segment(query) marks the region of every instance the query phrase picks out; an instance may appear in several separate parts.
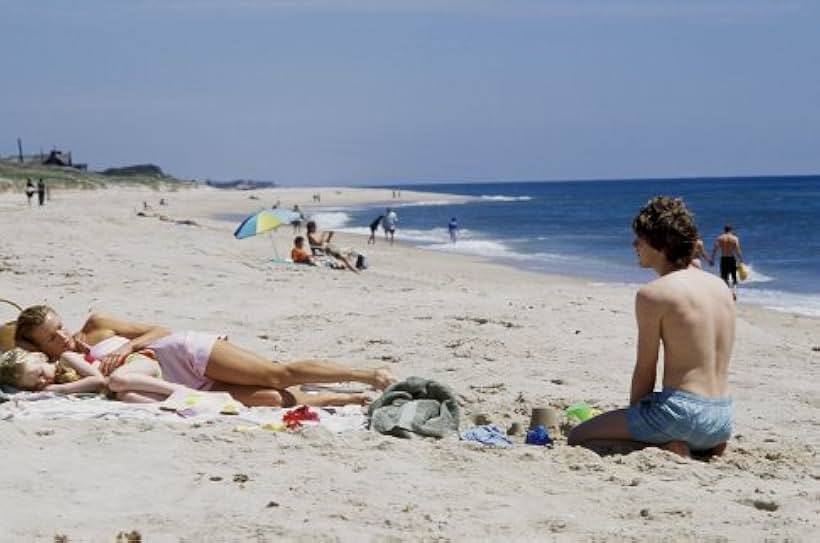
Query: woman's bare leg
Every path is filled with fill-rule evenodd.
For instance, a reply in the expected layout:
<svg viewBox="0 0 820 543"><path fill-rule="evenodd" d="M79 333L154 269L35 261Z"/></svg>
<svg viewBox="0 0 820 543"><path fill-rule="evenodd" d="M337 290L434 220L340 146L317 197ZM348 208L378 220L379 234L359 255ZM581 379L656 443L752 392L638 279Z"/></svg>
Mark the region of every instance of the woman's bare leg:
<svg viewBox="0 0 820 543"><path fill-rule="evenodd" d="M286 390L283 397L287 398L289 395L293 405L305 405L321 407L332 406L342 406L350 404L363 405L370 403L370 399L367 395L358 393L317 392L313 393L307 393L303 391L298 387L291 387Z"/></svg>
<svg viewBox="0 0 820 543"><path fill-rule="evenodd" d="M224 384L243 385L282 390L292 386L310 383L323 383L353 381L364 383L382 390L392 384L395 380L391 373L383 369L352 369L331 362L314 360L298 361L286 363L277 363L267 360L256 354L223 340L218 340L213 347L205 372L206 377Z"/></svg>
<svg viewBox="0 0 820 543"><path fill-rule="evenodd" d="M234 398L245 406L252 407L256 406L289 407L297 405L326 406L341 406L350 404L365 405L368 401L367 395L362 394L329 393L307 394L295 387L283 390L243 385L234 385L226 383L215 383L211 390L229 393Z"/></svg>

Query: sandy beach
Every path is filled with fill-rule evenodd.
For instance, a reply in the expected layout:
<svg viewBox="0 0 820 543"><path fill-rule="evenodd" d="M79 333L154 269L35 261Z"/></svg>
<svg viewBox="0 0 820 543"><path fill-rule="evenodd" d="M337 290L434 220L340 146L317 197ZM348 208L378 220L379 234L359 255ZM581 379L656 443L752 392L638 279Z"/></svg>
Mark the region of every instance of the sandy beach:
<svg viewBox="0 0 820 543"><path fill-rule="evenodd" d="M150 420L73 420L12 417L2 421L4 460L0 469L0 502L4 541L48 541L63 533L72 541L113 541L119 532L140 531L144 541L417 541L655 540L684 541L814 540L820 532L820 442L820 321L740 303L730 383L737 406L736 431L726 455L708 462L683 459L655 448L605 456L567 445L561 434L552 449L516 443L511 449L495 449L453 439L400 439L362 430L335 434L320 426L295 433L266 431L240 432L230 415L202 425ZM57 308L75 330L92 310L172 327L228 334L233 342L279 361L322 358L345 364L389 368L399 379L419 375L449 385L462 401L461 431L471 428L473 415L485 414L500 427L527 422L533 407L559 408L582 401L604 410L626 404L635 354L634 288L528 273L478 259L422 251L400 244L367 246L364 237L340 234L338 243L365 251L370 267L362 274L271 262L272 247L267 235L239 241L231 236L235 225L212 218L218 212L248 213L279 200L281 207L312 207L311 195L320 191L325 206L392 201L390 190L322 188L219 191L205 187L168 193L136 188L55 192L46 206L28 208L22 194L0 194L0 296L25 306L44 302ZM280 253L291 247L292 229L284 226L272 234ZM144 200L171 220L137 216ZM442 195L404 192L402 201L441 200ZM3 321L16 317L11 307L1 306Z"/></svg>

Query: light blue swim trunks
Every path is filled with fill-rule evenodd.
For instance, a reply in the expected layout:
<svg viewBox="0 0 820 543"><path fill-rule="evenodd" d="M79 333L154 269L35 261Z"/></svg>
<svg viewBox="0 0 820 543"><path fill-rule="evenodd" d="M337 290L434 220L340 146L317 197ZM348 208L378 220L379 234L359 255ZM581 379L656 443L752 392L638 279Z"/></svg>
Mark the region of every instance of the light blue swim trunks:
<svg viewBox="0 0 820 543"><path fill-rule="evenodd" d="M731 436L733 427L733 402L731 398L708 398L676 389L664 389L660 392L650 393L633 406L628 409L627 415L629 431L633 439L640 442L658 444L674 441L681 441L686 443L692 451L704 451L728 441Z"/></svg>

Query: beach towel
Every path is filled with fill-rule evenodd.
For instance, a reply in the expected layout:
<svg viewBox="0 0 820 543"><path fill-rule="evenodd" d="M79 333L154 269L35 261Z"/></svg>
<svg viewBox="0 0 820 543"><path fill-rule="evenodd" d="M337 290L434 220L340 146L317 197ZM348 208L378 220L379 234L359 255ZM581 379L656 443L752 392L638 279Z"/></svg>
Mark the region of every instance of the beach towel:
<svg viewBox="0 0 820 543"><path fill-rule="evenodd" d="M441 438L458 432L459 418L459 407L455 396L450 388L435 381L419 377L411 377L389 387L370 407L372 429L381 433L407 438L411 437L415 434L432 437Z"/></svg>
<svg viewBox="0 0 820 543"><path fill-rule="evenodd" d="M268 407L245 407L225 393L182 390L162 402L137 404L110 400L103 395L94 393L63 395L52 392L15 392L4 386L0 394L0 419L5 421L42 419L49 420L65 419L80 420L100 419L105 420L127 419L132 420L155 420L187 424L220 421L242 425L243 430L286 428L282 417L292 409ZM342 407L310 408L318 414L318 420L304 424L320 426L334 433L367 430L367 418L360 405L349 405Z"/></svg>

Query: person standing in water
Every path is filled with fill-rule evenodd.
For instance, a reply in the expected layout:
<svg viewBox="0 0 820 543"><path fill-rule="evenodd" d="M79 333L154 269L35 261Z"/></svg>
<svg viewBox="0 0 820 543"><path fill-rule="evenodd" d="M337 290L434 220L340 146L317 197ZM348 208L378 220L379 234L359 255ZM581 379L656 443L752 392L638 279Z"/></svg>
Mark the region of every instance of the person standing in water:
<svg viewBox="0 0 820 543"><path fill-rule="evenodd" d="M737 286L737 266L738 260L742 263L744 260L741 251L739 237L734 233L732 224L726 224L724 228L724 233L717 237L712 250L710 264L713 265L716 254L719 249L721 253L720 264L720 275L726 284L736 292ZM729 279L731 276L732 282L730 286Z"/></svg>
<svg viewBox="0 0 820 543"><path fill-rule="evenodd" d="M382 220L382 224L385 234L385 238L387 242L388 239L391 245L392 245L394 241L395 232L397 225L398 221L398 217L396 212L392 208L388 208L385 215Z"/></svg>
<svg viewBox="0 0 820 543"><path fill-rule="evenodd" d="M370 233L368 240L368 244L375 244L375 236L376 232L384 217L384 215L380 215L374 219L369 225Z"/></svg>
<svg viewBox="0 0 820 543"><path fill-rule="evenodd" d="M448 224L448 229L450 241L454 244L457 240L458 228L458 223L456 217L452 217Z"/></svg>

